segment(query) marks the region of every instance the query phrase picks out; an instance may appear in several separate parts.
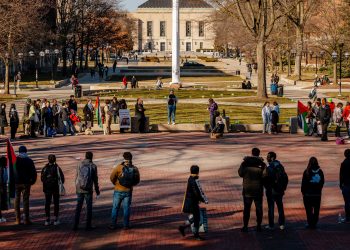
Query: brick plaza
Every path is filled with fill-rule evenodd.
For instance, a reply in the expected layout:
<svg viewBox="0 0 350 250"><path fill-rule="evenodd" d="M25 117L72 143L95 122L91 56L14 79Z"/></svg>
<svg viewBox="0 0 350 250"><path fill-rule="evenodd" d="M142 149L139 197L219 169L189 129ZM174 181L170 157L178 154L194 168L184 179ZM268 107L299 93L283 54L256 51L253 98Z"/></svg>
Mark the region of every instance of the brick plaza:
<svg viewBox="0 0 350 250"><path fill-rule="evenodd" d="M339 168L346 146L336 146L334 140L323 144L316 138L284 134L275 136L256 134L228 134L221 140L210 140L208 135L203 133L159 133L143 135L132 134L105 136L100 135L90 136L60 137L53 139L40 139L14 142L15 151L19 145L26 145L38 168L38 180L31 190L31 215L34 226L14 226L15 218L13 208L4 214L8 222L0 225L0 249L187 249L349 249L350 243L349 231L350 225L336 223L340 211L344 216L343 199L338 184ZM256 146L260 148L265 159L268 151L275 151L286 168L290 181L284 200L287 223L284 233L278 230L255 233L255 209L253 205L249 234L241 234L243 204L241 194L242 179L238 176L237 171L243 157L250 154L251 148ZM134 189L131 222L132 229L125 231L121 228L114 231L106 229L110 222L113 186L108 179L114 163L122 160L123 151L131 151L134 155L134 164L140 168L142 182ZM197 164L201 167L200 178L204 190L210 202L206 207L208 211L209 231L204 242L194 241L191 236L182 238L176 229L186 217L180 212L189 169L192 164ZM102 192L100 199L94 200L93 223L98 229L86 233L82 219L80 231L72 231L75 205L75 194L74 181L77 162L82 160L87 149L94 152L94 162L98 165L100 187ZM44 227L44 196L40 179L40 171L50 153L56 154L58 163L65 173L67 195L61 199L60 219L62 224L57 227ZM310 156L316 156L325 174L326 181L323 193L319 227L314 231L303 229L306 219L300 190L301 178ZM264 224L267 224L267 205L264 199ZM1 143L0 152L5 153L4 143ZM85 211L81 217L85 219ZM120 217L118 224L122 226Z"/></svg>

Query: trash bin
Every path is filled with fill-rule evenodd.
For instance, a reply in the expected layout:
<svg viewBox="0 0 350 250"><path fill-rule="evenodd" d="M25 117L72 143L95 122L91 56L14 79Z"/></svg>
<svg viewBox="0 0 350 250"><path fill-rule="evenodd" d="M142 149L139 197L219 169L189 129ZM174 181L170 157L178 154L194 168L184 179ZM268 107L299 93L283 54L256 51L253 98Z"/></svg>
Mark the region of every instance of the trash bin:
<svg viewBox="0 0 350 250"><path fill-rule="evenodd" d="M279 87L278 85L278 89L277 96L279 97L283 97L284 93L284 89L282 85L280 85Z"/></svg>
<svg viewBox="0 0 350 250"><path fill-rule="evenodd" d="M81 98L82 96L82 86L80 85L76 85L75 90L75 97L77 98Z"/></svg>
<svg viewBox="0 0 350 250"><path fill-rule="evenodd" d="M236 70L235 74L238 75L240 75L240 73L241 75L240 70Z"/></svg>

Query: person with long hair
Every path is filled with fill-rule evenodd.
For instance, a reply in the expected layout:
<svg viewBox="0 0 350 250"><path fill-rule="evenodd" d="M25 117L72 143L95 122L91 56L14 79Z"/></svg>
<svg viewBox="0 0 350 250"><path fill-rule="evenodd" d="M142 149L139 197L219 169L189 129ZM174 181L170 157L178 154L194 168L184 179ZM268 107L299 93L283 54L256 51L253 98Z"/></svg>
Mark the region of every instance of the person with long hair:
<svg viewBox="0 0 350 250"><path fill-rule="evenodd" d="M14 140L17 132L17 130L19 126L19 117L18 113L16 109L16 105L13 103L10 108L9 115L10 120L11 134L11 139Z"/></svg>
<svg viewBox="0 0 350 250"><path fill-rule="evenodd" d="M323 186L325 181L323 172L320 167L318 161L315 157L311 157L308 164L307 168L304 172L302 181L301 190L303 197L304 205L306 213L307 219L307 224L306 228L311 229L315 229L317 225L319 218L320 207L321 203L321 199Z"/></svg>

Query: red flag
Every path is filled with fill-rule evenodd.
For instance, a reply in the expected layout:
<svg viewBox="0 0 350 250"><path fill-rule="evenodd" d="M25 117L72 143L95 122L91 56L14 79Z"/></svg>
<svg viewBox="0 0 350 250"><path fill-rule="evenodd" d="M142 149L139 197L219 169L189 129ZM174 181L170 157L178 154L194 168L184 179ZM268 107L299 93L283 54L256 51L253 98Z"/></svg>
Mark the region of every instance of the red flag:
<svg viewBox="0 0 350 250"><path fill-rule="evenodd" d="M305 106L302 102L298 101L298 113L299 115L304 113L307 112L308 112L308 110L307 106Z"/></svg>
<svg viewBox="0 0 350 250"><path fill-rule="evenodd" d="M7 181L9 189L9 198L14 198L15 196L15 177L14 175L16 171L16 164L17 158L12 145L9 139L7 139L7 167L8 179Z"/></svg>

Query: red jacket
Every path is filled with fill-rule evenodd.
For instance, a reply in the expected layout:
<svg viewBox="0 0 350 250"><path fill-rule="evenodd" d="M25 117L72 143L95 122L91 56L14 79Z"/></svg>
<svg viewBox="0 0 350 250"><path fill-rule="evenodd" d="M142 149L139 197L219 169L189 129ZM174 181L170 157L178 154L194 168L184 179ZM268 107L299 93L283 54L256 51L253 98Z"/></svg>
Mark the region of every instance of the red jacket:
<svg viewBox="0 0 350 250"><path fill-rule="evenodd" d="M80 118L75 114L71 114L70 117L71 120L73 124L74 125L79 122L81 122Z"/></svg>
<svg viewBox="0 0 350 250"><path fill-rule="evenodd" d="M348 121L348 118L350 114L350 105L347 106L346 105L343 111L343 115L344 121Z"/></svg>
<svg viewBox="0 0 350 250"><path fill-rule="evenodd" d="M329 105L331 112L332 114L334 111L335 107L335 103L334 102L330 102Z"/></svg>

